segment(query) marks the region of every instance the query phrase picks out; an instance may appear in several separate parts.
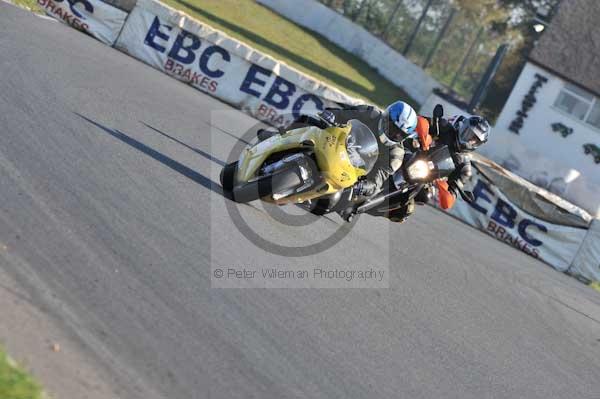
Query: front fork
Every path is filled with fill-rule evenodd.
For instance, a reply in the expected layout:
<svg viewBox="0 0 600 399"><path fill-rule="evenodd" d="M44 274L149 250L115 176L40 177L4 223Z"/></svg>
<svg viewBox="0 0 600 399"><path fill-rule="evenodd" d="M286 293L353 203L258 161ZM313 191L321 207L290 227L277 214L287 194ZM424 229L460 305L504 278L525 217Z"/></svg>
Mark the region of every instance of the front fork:
<svg viewBox="0 0 600 399"><path fill-rule="evenodd" d="M424 187L424 184L413 184L405 183L393 191L380 193L360 204L353 203L351 199L352 197L352 189L349 190L349 206L339 210L338 212L345 221L351 222L355 215L375 211L383 214L397 208L404 206L416 197Z"/></svg>

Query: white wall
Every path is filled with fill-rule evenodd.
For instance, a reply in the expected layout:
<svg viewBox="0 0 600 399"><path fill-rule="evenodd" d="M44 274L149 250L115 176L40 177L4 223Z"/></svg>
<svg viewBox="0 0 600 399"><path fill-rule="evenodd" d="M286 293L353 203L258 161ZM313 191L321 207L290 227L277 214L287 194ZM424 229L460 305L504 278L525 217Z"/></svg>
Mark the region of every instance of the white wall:
<svg viewBox="0 0 600 399"><path fill-rule="evenodd" d="M562 196L596 216L600 216L600 164L596 164L591 156L584 154L583 145L589 142L600 146L600 131L554 108L553 105L565 83L563 80L528 62L519 78L498 120L488 144L480 149L483 154L523 177ZM535 73L548 77L548 82L542 85L535 94L537 101L530 110L518 135L509 130L510 123L517 117L517 113L521 108L523 100L536 80ZM552 130L551 125L557 122L574 129L574 133L565 138ZM572 177L577 177L572 182L568 183Z"/></svg>
<svg viewBox="0 0 600 399"><path fill-rule="evenodd" d="M358 25L336 12L314 0L257 0L258 2L300 25L320 34L332 42L360 58L377 70L380 74L405 91L416 101L420 104L424 103L434 88L442 86L435 80L426 74L424 70L414 64L383 42Z"/></svg>

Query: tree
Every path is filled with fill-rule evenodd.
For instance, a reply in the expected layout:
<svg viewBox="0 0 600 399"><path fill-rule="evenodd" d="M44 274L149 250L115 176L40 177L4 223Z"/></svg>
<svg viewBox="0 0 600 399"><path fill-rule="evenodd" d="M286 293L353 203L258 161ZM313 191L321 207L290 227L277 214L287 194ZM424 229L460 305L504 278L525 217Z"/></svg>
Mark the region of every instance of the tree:
<svg viewBox="0 0 600 399"><path fill-rule="evenodd" d="M443 84L450 85L457 71L462 64L469 48L473 48L455 85L456 92L468 101L499 45L506 43L510 44L510 49L490 87L481 107L485 114L493 118L499 114L515 83L538 36L532 29L532 22L539 8L554 9L559 0L434 0L407 55L416 65L423 65L453 9L453 17L426 71ZM428 0L321 0L325 4L344 14L350 19L384 40L397 51L402 52ZM484 30L478 41L472 45L482 26Z"/></svg>
<svg viewBox="0 0 600 399"><path fill-rule="evenodd" d="M492 82L481 107L484 112L493 119L499 115L515 84L527 60L528 55L532 51L539 34L532 30L532 23L540 7L545 8L549 12L546 18L551 19L556 10L560 0L498 0L499 4L505 9L509 11L510 18L503 23L506 34L510 34L511 51L506 56L495 78Z"/></svg>

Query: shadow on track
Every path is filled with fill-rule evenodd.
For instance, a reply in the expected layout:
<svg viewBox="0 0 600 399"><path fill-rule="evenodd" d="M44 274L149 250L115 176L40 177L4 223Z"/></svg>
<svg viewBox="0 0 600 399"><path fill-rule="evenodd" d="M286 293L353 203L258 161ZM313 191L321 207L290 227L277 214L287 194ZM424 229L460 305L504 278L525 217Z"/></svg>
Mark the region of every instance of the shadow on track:
<svg viewBox="0 0 600 399"><path fill-rule="evenodd" d="M179 140L144 122L140 121L141 124L163 136L191 150L209 160L216 163L223 167L227 164L226 163L206 152L197 148L191 146Z"/></svg>
<svg viewBox="0 0 600 399"><path fill-rule="evenodd" d="M164 165L188 178L189 179L218 194L223 195L223 192L221 186L207 177L201 174L165 155L116 129L111 129L78 113L74 114L97 127L106 133L158 161Z"/></svg>
<svg viewBox="0 0 600 399"><path fill-rule="evenodd" d="M166 166L208 189L209 189L229 200L228 196L224 194L221 186L207 177L182 164L116 129L112 129L105 126L80 114L75 112L74 114L107 133L113 137L151 157ZM175 142L186 147L211 161L223 166L225 163L212 155L191 146L145 123L140 121L144 125L150 129ZM243 204L263 214L273 216L251 204ZM339 225L335 221L326 216L320 216L333 224ZM290 216L284 213L283 213L284 216ZM279 209L273 210L281 212Z"/></svg>

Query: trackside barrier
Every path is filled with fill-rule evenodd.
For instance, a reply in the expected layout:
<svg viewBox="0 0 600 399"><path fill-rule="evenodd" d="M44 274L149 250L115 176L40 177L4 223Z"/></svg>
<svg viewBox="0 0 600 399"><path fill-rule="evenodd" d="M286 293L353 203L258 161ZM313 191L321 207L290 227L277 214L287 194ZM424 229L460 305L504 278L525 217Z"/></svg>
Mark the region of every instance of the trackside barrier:
<svg viewBox="0 0 600 399"><path fill-rule="evenodd" d="M79 0L75 1L37 0L47 13L77 29L81 30L177 79L238 108L258 119L275 126L285 126L302 113L311 114L328 107L337 108L343 104L358 104L363 102L294 69L205 24L200 23L184 13L153 0L139 0L130 14L99 0Z"/></svg>
<svg viewBox="0 0 600 399"><path fill-rule="evenodd" d="M313 113L326 107L339 107L339 103L356 104L360 101L295 70L280 62L212 28L193 19L181 12L153 0L140 0L129 16L115 47L170 75L234 106L267 123L278 126L286 126L302 113Z"/></svg>
<svg viewBox="0 0 600 399"><path fill-rule="evenodd" d="M127 17L127 13L119 9L99 0L37 0L38 5L49 15L75 28L91 35L111 47L115 42L124 24Z"/></svg>
<svg viewBox="0 0 600 399"><path fill-rule="evenodd" d="M573 262L572 263L570 272L584 277L595 282L595 289L600 290L600 284L597 283L600 281L600 219L594 219L590 226L579 250Z"/></svg>
<svg viewBox="0 0 600 399"><path fill-rule="evenodd" d="M192 19L187 15L153 0L140 0L129 14L98 0L79 0L68 2L53 0L37 0L47 13L77 29L81 30L208 94L231 104L257 118L273 125L287 125L292 117L343 104L356 104L360 101L295 70L210 27ZM475 173L466 188L474 192L475 200L471 205L459 200L448 213L508 244L547 263L556 269L590 281L600 281L600 220L594 219L585 211L522 179L485 158L474 155Z"/></svg>
<svg viewBox="0 0 600 399"><path fill-rule="evenodd" d="M491 161L479 156L473 156L474 173L465 188L474 194L475 201L470 204L460 200L447 212L470 225L519 250L543 261L559 271L581 276L588 280L596 281L600 280L600 221L591 217L587 212L534 185L527 182Z"/></svg>

